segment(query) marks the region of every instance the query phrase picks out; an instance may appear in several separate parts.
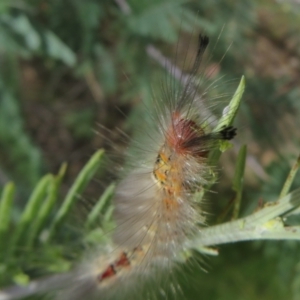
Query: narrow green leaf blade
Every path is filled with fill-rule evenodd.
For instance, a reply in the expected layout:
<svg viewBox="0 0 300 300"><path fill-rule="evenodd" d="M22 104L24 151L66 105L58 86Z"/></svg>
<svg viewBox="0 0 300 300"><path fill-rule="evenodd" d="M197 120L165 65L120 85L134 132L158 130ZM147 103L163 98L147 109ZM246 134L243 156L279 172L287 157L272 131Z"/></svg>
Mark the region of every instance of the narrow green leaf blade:
<svg viewBox="0 0 300 300"><path fill-rule="evenodd" d="M48 174L43 177L38 183L31 195L25 208L22 214L12 239L11 252L12 252L17 244L22 240L24 241L28 236L29 233L28 230L32 221L34 221L39 210L43 205L42 201L44 200L48 187L51 182L52 175Z"/></svg>
<svg viewBox="0 0 300 300"><path fill-rule="evenodd" d="M27 247L31 247L34 241L38 236L42 229L47 219L51 212L54 205L58 198L58 194L59 188L61 184L62 179L66 171L67 165L63 164L60 169L57 176L51 176L51 180L48 186L47 191L46 197L44 202L36 217L33 221L30 228L29 232L29 236L27 240Z"/></svg>
<svg viewBox="0 0 300 300"><path fill-rule="evenodd" d="M102 211L105 206L112 197L115 189L115 184L111 184L104 192L101 196L92 210L89 214L87 218L85 226L88 228L95 223Z"/></svg>
<svg viewBox="0 0 300 300"><path fill-rule="evenodd" d="M99 150L93 155L84 167L80 172L71 188L70 189L54 219L49 230L48 240L52 236L56 229L63 221L67 215L70 211L72 207L76 202L78 198L77 196L82 193L82 192L86 186L92 178L98 169L101 163L104 152L104 150Z"/></svg>
<svg viewBox="0 0 300 300"><path fill-rule="evenodd" d="M218 124L214 130L214 132L216 132L220 130L224 127L232 125L238 110L240 106L241 101L245 88L245 80L244 76L242 76L239 84L237 89L234 94L229 104L225 109L225 111L219 121Z"/></svg>
<svg viewBox="0 0 300 300"><path fill-rule="evenodd" d="M282 189L280 194L280 198L281 198L287 195L289 191L297 173L300 166L300 155L299 155L296 161L290 171Z"/></svg>
<svg viewBox="0 0 300 300"><path fill-rule="evenodd" d="M0 203L0 241L3 241L7 235L10 224L11 218L11 214L13 202L13 200L15 192L15 188L14 183L10 182L5 185L5 186L2 193ZM0 257L6 247L5 243L0 243Z"/></svg>
<svg viewBox="0 0 300 300"><path fill-rule="evenodd" d="M234 201L233 215L233 219L235 219L238 217L240 209L242 193L243 188L244 176L245 167L247 151L247 146L245 145L241 147L241 148L238 155L236 167L233 182L232 188L236 193L236 195Z"/></svg>

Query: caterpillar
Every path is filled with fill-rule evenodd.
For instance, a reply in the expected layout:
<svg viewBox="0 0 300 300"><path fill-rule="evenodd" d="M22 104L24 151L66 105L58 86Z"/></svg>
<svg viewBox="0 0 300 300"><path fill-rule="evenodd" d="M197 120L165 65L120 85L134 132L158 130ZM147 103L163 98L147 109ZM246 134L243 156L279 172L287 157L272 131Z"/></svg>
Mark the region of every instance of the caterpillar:
<svg viewBox="0 0 300 300"><path fill-rule="evenodd" d="M89 278L91 285L92 294L101 299L116 295L116 290L121 289L120 285L130 286L133 277L141 284L159 273L167 272L173 268L186 240L199 230L199 223L204 224L205 220L204 213L195 202L195 192L201 190L209 181L211 167L207 163L209 153L217 144L219 140L231 140L236 134L236 127L225 126L214 133L209 122L210 114L203 120L203 111L207 110L192 85L191 79L183 87L180 93L173 93L175 97L161 107L156 107L157 114L156 127L156 149L144 155L140 160L137 167L131 170L118 185L114 201L114 219L117 226L112 238L118 254L106 264L102 260L94 267L93 276ZM203 55L209 43L208 37L200 34L198 50L192 71L193 77L199 69ZM76 286L68 296L64 295L64 299L85 299L86 289Z"/></svg>

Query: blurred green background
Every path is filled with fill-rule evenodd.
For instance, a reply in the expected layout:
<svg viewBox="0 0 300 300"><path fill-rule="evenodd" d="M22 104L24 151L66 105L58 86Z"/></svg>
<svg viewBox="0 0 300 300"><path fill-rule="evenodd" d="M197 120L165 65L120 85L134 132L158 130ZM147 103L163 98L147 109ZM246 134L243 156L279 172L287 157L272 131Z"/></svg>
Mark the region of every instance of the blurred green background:
<svg viewBox="0 0 300 300"><path fill-rule="evenodd" d="M113 1L103 0L37 0L17 1L1 0L0 5L0 188L10 180L16 183L16 199L13 214L13 223L17 221L30 193L41 176L48 172L56 173L63 162L67 162L69 166L62 187L63 195L93 152L102 147L111 150L111 146L102 136L95 133L103 126L111 130L110 140L117 145L121 137L117 127L131 135L144 117L140 109L141 100L151 104L152 90L159 90L164 70L146 51L150 44L170 58L174 58L176 49L185 49L186 42L192 34L196 42L198 32L204 32L212 39L211 58L206 67L215 69L214 80L225 75L225 82L221 88L226 90L226 82L233 80L236 84L243 73L246 78L246 88L241 109L236 124L239 129L235 148L222 159L223 164L218 187L218 194L212 196L211 210L216 214L220 213L232 196L231 185L238 146L246 143L249 149L242 206L242 215L248 213L255 208L259 200L274 200L278 194L291 165L300 151L299 111L300 45L300 4L296 1L249 1L213 0L209 1L159 0L148 1L144 0ZM218 257L205 259L204 267L209 273L199 272L199 265L189 268L188 275L195 284L187 289L183 283L183 293L186 299L300 299L300 245L296 242L256 242L222 246ZM96 200L106 184L95 180L82 197ZM8 275L3 281L6 285L12 282ZM300 181L298 177L294 186L299 186ZM118 152L123 153L121 143Z"/></svg>

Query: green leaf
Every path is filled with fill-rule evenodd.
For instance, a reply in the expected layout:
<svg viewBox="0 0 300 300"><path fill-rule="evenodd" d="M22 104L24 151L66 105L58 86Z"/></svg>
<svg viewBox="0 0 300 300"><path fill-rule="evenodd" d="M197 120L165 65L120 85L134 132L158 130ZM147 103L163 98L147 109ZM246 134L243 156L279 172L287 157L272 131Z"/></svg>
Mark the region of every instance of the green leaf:
<svg viewBox="0 0 300 300"><path fill-rule="evenodd" d="M74 204L77 202L78 197L82 192L94 175L98 169L101 163L104 152L103 150L98 150L90 159L78 175L68 193L56 215L53 221L49 230L48 239L51 237L64 220Z"/></svg>
<svg viewBox="0 0 300 300"><path fill-rule="evenodd" d="M1 19L3 23L4 23L11 28L15 34L17 34L22 37L27 48L32 51L36 51L40 48L41 44L41 40L40 36L33 26L32 25L27 16L23 14L15 17L9 16L11 15L5 14L7 15L2 15Z"/></svg>
<svg viewBox="0 0 300 300"><path fill-rule="evenodd" d="M295 163L291 169L287 178L282 189L280 194L280 198L286 196L288 193L294 180L300 166L300 155L299 155Z"/></svg>
<svg viewBox="0 0 300 300"><path fill-rule="evenodd" d="M115 184L111 184L104 192L101 196L92 210L89 214L86 221L85 227L88 228L95 223L99 217L99 215L103 212L103 208L107 205L108 201L112 198L115 188Z"/></svg>
<svg viewBox="0 0 300 300"><path fill-rule="evenodd" d="M223 114L219 121L217 127L212 131L216 132L220 131L223 127L226 127L232 125L238 110L240 106L241 101L245 88L245 79L242 75L239 85L232 98L228 106L224 109Z"/></svg>
<svg viewBox="0 0 300 300"><path fill-rule="evenodd" d="M66 164L63 164L59 171L58 175L54 177L55 176L51 176L51 181L48 186L47 188L47 192L45 200L36 217L32 222L29 232L29 236L26 244L30 247L38 236L38 235L41 231L45 222L49 216L54 205L58 198L58 193L62 179L66 171Z"/></svg>
<svg viewBox="0 0 300 300"><path fill-rule="evenodd" d="M245 145L241 147L239 152L238 155L237 160L234 177L233 181L232 188L234 191L238 192L242 189L243 185L243 178L244 174L245 166L247 151L247 146Z"/></svg>
<svg viewBox="0 0 300 300"><path fill-rule="evenodd" d="M14 16L7 14L0 15L0 26L2 22L4 29L0 27L0 41L5 39L5 45L0 45L8 50L12 49L22 55L29 57L33 55L42 54L51 57L51 58L60 60L70 67L75 65L77 60L74 52L55 34L50 30L46 29L41 26L35 27L25 14Z"/></svg>
<svg viewBox="0 0 300 300"><path fill-rule="evenodd" d="M36 186L30 197L26 206L17 225L17 227L12 239L11 249L12 254L17 245L22 241L24 242L28 237L30 224L34 221L38 212L43 205L43 201L45 197L48 187L52 179L52 175L48 174L43 177Z"/></svg>
<svg viewBox="0 0 300 300"><path fill-rule="evenodd" d="M216 127L214 128L213 132L217 132L221 130L223 127L230 126L233 122L240 105L242 97L245 87L245 80L243 75L242 77L239 84L239 85L232 98L228 106L224 108L222 117L220 119ZM219 148L211 152L209 158L210 163L213 165L217 163L221 155L221 153L225 151L231 147L231 143L228 141L220 141L219 144Z"/></svg>
<svg viewBox="0 0 300 300"><path fill-rule="evenodd" d="M45 30L43 34L43 40L44 46L43 51L44 51L46 55L50 56L52 58L58 59L60 60L70 67L75 65L77 60L74 52L64 43L52 32L48 30Z"/></svg>
<svg viewBox="0 0 300 300"><path fill-rule="evenodd" d="M241 148L238 155L233 182L232 188L236 193L235 199L234 200L233 219L237 218L239 214L242 195L244 178L245 165L246 161L247 150L247 146L245 145L241 147Z"/></svg>
<svg viewBox="0 0 300 300"><path fill-rule="evenodd" d="M15 192L15 187L13 183L7 183L4 188L1 196L0 203L0 241L4 241L4 240L7 235L11 219L13 200ZM0 243L0 257L3 252L4 248L6 248L6 247L5 243Z"/></svg>

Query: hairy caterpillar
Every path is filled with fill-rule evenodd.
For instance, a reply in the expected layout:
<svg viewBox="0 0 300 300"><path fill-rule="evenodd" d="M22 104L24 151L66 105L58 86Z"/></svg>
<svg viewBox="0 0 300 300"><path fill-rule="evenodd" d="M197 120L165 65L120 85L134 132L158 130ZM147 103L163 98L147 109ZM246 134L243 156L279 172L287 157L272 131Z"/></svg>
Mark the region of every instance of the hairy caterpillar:
<svg viewBox="0 0 300 300"><path fill-rule="evenodd" d="M205 222L205 213L196 201L195 194L206 187L211 182L211 167L208 162L209 153L218 146L219 141L232 139L236 133L236 129L231 126L223 126L216 131L213 127L213 116L211 112L215 104L207 104L199 93L199 86L192 80L201 66L203 54L209 43L209 38L200 34L198 50L191 74L185 84L179 88L168 86L166 98L161 101L155 98L153 103L156 113L152 121L156 130L153 137L148 140L143 147L144 152L135 163L136 166L128 171L118 185L114 201L114 218L117 226L113 236L114 243L107 255L100 254L65 278L55 284L63 290L57 294L58 299L95 299L128 298L127 290L143 287L149 281L160 284L163 275L172 272L187 240L193 236ZM0 293L0 299L14 299L18 297L2 298ZM224 110L225 117L229 111Z"/></svg>
<svg viewBox="0 0 300 300"><path fill-rule="evenodd" d="M83 281L84 285L90 286L91 293L100 299L115 295L120 285L130 286L133 277L140 285L149 278L171 270L176 262L176 258L183 249L184 242L194 234L199 228L198 224L205 222L204 212L195 204L195 192L200 190L209 183L210 167L207 163L208 154L217 144L218 140L230 140L236 135L236 129L230 126L222 128L216 132L212 132L209 113L206 106L197 94L197 88L192 87L192 76L182 90L174 92L169 102L155 107L158 117L155 121L157 129L155 141L158 141L151 151L145 152L144 156L140 158L139 165L131 170L119 184L114 201L115 210L114 217L117 225L113 237L114 243L117 248L115 257L106 262L101 258L88 279L89 283ZM210 42L207 36L200 35L198 50L192 72L193 77L200 66L204 52ZM83 299L86 295L86 289L76 285L64 299ZM203 118L204 110L208 116Z"/></svg>

